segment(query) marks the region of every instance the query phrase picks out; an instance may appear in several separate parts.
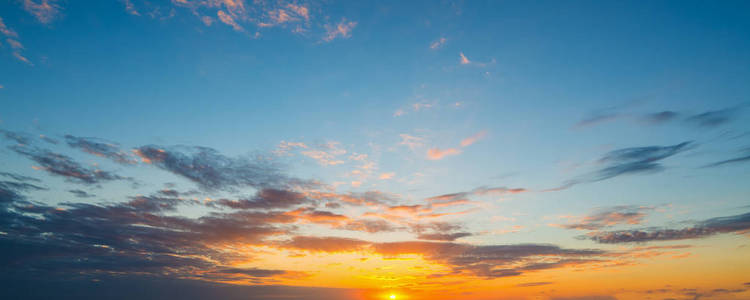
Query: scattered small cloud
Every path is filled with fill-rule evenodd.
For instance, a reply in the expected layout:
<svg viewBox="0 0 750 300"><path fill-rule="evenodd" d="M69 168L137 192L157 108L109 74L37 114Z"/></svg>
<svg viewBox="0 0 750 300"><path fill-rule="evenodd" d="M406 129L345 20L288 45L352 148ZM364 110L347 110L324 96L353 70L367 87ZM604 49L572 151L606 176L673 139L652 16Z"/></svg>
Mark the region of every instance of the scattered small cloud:
<svg viewBox="0 0 750 300"><path fill-rule="evenodd" d="M448 40L444 37L442 37L434 41L430 44L430 49L435 50L443 47L447 41Z"/></svg>
<svg viewBox="0 0 750 300"><path fill-rule="evenodd" d="M391 179L395 176L395 172L388 172L384 173L381 173L378 178L382 180L386 180Z"/></svg>
<svg viewBox="0 0 750 300"><path fill-rule="evenodd" d="M324 36L323 41L329 42L337 38L341 38L346 39L351 37L351 33L358 23L353 21L347 21L344 17L339 23L335 25L331 25L327 24L325 25L326 33L325 38Z"/></svg>

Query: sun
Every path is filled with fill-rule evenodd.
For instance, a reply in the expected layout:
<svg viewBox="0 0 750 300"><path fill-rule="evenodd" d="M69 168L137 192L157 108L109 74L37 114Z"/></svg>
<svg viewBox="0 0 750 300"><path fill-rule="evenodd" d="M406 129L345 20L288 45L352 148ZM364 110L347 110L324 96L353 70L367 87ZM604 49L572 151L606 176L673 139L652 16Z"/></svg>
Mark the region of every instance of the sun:
<svg viewBox="0 0 750 300"><path fill-rule="evenodd" d="M395 294L391 294L389 297L389 299L396 299L396 295Z"/></svg>

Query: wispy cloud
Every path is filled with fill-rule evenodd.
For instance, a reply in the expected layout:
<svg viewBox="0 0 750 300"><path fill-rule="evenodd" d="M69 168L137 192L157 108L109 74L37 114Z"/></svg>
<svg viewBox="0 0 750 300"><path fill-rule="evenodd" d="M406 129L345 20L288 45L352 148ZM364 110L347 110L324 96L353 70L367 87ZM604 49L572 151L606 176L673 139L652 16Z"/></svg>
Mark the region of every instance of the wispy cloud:
<svg viewBox="0 0 750 300"><path fill-rule="evenodd" d="M662 171L664 168L659 161L696 147L693 142L688 141L679 144L668 146L656 146L625 148L609 152L597 162L605 166L596 171L568 181L560 187L548 190L559 190L568 188L581 183L595 182L613 178L622 175L652 173Z"/></svg>
<svg viewBox="0 0 750 300"><path fill-rule="evenodd" d="M60 13L61 8L57 0L41 0L37 1L33 0L24 0L23 4L23 8L29 13L35 16L38 21L44 24L48 24L58 17Z"/></svg>
<svg viewBox="0 0 750 300"><path fill-rule="evenodd" d="M733 120L737 116L739 111L742 107L735 107L733 108L728 108L719 110L709 111L688 117L685 121L691 124L699 127L708 128L713 128L727 123Z"/></svg>
<svg viewBox="0 0 750 300"><path fill-rule="evenodd" d="M482 139L487 136L487 131L481 131L469 137L462 140L460 144L461 144L461 147L466 147L471 145Z"/></svg>
<svg viewBox="0 0 750 300"><path fill-rule="evenodd" d="M440 37L440 38L432 42L429 47L431 48L429 49L435 50L443 47L447 41L448 40L444 37Z"/></svg>

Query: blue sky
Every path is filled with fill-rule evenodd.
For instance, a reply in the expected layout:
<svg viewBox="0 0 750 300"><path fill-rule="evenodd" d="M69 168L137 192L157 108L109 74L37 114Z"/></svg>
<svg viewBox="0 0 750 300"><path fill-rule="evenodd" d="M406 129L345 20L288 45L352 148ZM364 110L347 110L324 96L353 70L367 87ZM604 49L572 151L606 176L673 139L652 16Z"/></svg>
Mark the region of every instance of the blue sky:
<svg viewBox="0 0 750 300"><path fill-rule="evenodd" d="M750 20L748 2L662 1L638 2L588 1L395 1L357 2L262 1L1 1L0 5L0 127L5 136L0 156L4 172L37 178L44 189L23 191L26 199L54 208L81 202L105 207L171 188L187 203L162 214L196 218L229 212L211 201L245 199L271 187L247 182L211 188L204 182L217 174L189 175L196 171L201 149L213 149L223 158L205 163L234 176L235 166L266 164L285 177L283 188L317 200L291 208L324 211L355 221L375 218L404 230L365 233L335 222L298 218L298 230L252 246L269 246L274 240L299 236L340 237L377 242L420 240L421 225L454 237L444 242L478 245L548 243L571 248L636 249L643 244L611 245L586 237L609 231L683 227L747 213L750 136ZM51 153L62 154L86 169L110 172L120 177L92 182L51 171L59 161L42 163L40 158ZM375 192L389 201L358 206L336 197ZM711 235L737 234L738 239L717 243L729 248L747 245L747 228L737 231L711 231ZM192 165L173 166L157 154L144 152L151 146L175 157L175 161L192 158ZM458 193L465 202L438 209L434 197ZM587 232L564 225L591 222L603 211L608 219ZM95 153L75 141L99 142L112 146L112 153ZM343 203L327 206L309 193L326 190ZM408 205L417 205L415 215L395 217L386 212ZM319 286L315 277L308 282L283 281L290 285ZM363 280L361 284L373 289L387 284ZM95 196L80 198L67 191L76 189ZM401 278L404 290L420 282ZM116 152L133 163L112 160ZM424 214L449 213L423 221ZM452 224L439 230L429 225ZM691 262L697 269L705 261ZM26 143L11 136L27 137Z"/></svg>

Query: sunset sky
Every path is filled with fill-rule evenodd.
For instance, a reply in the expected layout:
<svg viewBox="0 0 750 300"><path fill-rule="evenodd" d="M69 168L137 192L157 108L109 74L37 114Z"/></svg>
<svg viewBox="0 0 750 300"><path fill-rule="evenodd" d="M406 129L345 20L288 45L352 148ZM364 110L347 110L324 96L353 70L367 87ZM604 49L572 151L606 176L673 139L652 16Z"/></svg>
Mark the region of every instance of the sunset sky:
<svg viewBox="0 0 750 300"><path fill-rule="evenodd" d="M129 0L0 0L0 293L11 299L144 299L481 300L699 300L750 299L750 1L441 1Z"/></svg>

